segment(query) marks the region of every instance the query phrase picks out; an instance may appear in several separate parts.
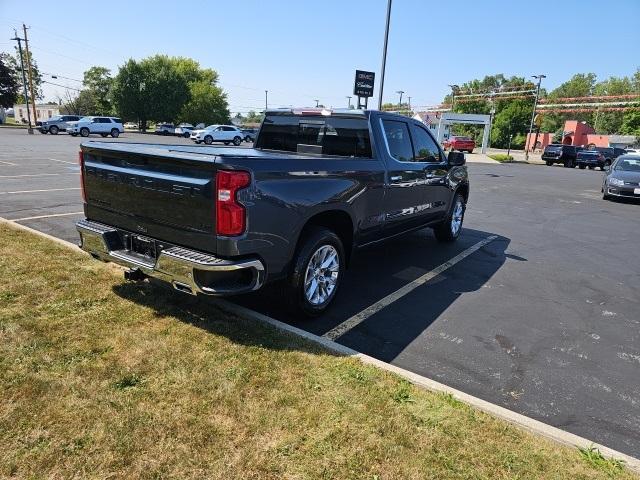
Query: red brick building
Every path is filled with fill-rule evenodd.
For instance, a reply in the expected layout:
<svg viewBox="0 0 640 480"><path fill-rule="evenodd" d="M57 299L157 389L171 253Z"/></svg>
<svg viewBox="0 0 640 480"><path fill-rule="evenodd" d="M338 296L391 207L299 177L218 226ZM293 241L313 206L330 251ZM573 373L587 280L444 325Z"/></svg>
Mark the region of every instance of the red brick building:
<svg viewBox="0 0 640 480"><path fill-rule="evenodd" d="M573 120L567 120L564 125L564 135L561 143L568 145L585 146L592 145L602 147L610 147L610 142L609 135L604 135L596 134L594 129L585 122ZM541 150L551 143L555 134L545 132L538 135L536 150ZM526 148L532 147L535 136L535 132L527 136Z"/></svg>

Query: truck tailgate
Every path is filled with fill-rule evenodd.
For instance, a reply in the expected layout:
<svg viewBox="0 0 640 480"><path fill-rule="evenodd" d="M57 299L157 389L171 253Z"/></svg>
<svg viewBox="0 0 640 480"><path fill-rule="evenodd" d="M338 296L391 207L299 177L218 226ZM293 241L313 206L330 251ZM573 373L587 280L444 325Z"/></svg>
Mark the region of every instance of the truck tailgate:
<svg viewBox="0 0 640 480"><path fill-rule="evenodd" d="M83 177L86 200L86 214L89 219L176 244L186 244L215 254L215 205L214 201L215 179L215 156L198 154L172 146L147 146L139 144L123 144L91 142L82 145L84 156Z"/></svg>

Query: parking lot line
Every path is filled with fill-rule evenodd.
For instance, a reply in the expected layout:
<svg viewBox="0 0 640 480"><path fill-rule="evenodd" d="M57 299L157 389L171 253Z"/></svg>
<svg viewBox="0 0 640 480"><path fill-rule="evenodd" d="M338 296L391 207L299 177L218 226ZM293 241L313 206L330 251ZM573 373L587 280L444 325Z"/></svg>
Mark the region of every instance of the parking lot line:
<svg viewBox="0 0 640 480"><path fill-rule="evenodd" d="M351 317L327 332L322 336L334 341L341 336L361 323L368 318L409 293L418 287L426 283L489 243L499 237L492 235L468 248L451 259L399 289L380 300L359 313Z"/></svg>
<svg viewBox="0 0 640 480"><path fill-rule="evenodd" d="M47 160L63 163L75 165L78 165L78 163L76 162L61 160L53 158L47 158Z"/></svg>
<svg viewBox="0 0 640 480"><path fill-rule="evenodd" d="M71 187L69 188L46 189L33 190L11 191L4 192L0 192L0 195L17 194L33 193L48 192L63 191L80 190L80 187Z"/></svg>
<svg viewBox="0 0 640 480"><path fill-rule="evenodd" d="M11 220L11 221L16 222L23 221L40 219L58 217L69 216L83 214L85 213L82 211L79 212L64 213L56 214L52 214L35 216L12 219Z"/></svg>
<svg viewBox="0 0 640 480"><path fill-rule="evenodd" d="M31 174L8 175L0 176L0 179L12 178L33 177L55 176L64 175L77 175L80 173L78 172L66 172L64 173L53 173Z"/></svg>

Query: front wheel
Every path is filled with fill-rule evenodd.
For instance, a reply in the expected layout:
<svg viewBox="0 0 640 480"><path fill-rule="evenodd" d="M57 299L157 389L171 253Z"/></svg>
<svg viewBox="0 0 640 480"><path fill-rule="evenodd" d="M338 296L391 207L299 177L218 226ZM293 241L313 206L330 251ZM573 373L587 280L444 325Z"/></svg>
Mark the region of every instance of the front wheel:
<svg viewBox="0 0 640 480"><path fill-rule="evenodd" d="M57 135L59 133L59 129L56 125L50 127L49 132L50 133L53 135Z"/></svg>
<svg viewBox="0 0 640 480"><path fill-rule="evenodd" d="M458 238L461 232L466 206L464 197L461 193L457 193L454 198L452 207L445 220L433 228L436 239L440 242L453 242Z"/></svg>
<svg viewBox="0 0 640 480"><path fill-rule="evenodd" d="M584 170L586 167L584 164L580 164L578 165L579 169L580 169Z"/></svg>
<svg viewBox="0 0 640 480"><path fill-rule="evenodd" d="M184 138L188 138L190 137L190 133L189 132L185 132L184 134L183 132L183 136Z"/></svg>
<svg viewBox="0 0 640 480"><path fill-rule="evenodd" d="M245 143L246 141L247 143L252 141L251 137L250 136L246 136L244 139Z"/></svg>
<svg viewBox="0 0 640 480"><path fill-rule="evenodd" d="M233 144L236 146L240 146L242 142L242 138L238 136L235 136L233 140Z"/></svg>
<svg viewBox="0 0 640 480"><path fill-rule="evenodd" d="M336 296L345 267L345 257L343 244L339 237L329 229L321 227L312 227L306 231L293 261L293 269L287 280L285 295L291 309L309 316L316 316L322 314L330 305Z"/></svg>
<svg viewBox="0 0 640 480"><path fill-rule="evenodd" d="M211 145L213 143L213 139L210 135L206 135L204 139L204 143L207 145Z"/></svg>
<svg viewBox="0 0 640 480"><path fill-rule="evenodd" d="M548 160L546 162L547 167L548 166L552 166L553 164L553 162Z"/></svg>
<svg viewBox="0 0 640 480"><path fill-rule="evenodd" d="M106 133L102 133L100 134L102 138L105 138L109 135Z"/></svg>
<svg viewBox="0 0 640 480"><path fill-rule="evenodd" d="M83 137L88 137L90 133L89 129L85 127L82 127L80 131L80 135Z"/></svg>
<svg viewBox="0 0 640 480"><path fill-rule="evenodd" d="M120 130L113 128L110 133L113 138L115 138L119 137L120 132L118 131Z"/></svg>

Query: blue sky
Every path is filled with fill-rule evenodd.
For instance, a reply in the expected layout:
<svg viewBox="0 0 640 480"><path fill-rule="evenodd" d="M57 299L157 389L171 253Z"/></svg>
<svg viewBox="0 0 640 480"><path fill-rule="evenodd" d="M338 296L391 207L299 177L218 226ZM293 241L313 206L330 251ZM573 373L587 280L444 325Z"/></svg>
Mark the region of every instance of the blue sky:
<svg viewBox="0 0 640 480"><path fill-rule="evenodd" d="M93 65L103 65L114 71L130 57L137 59L157 53L188 56L219 72L221 86L227 91L232 112L264 108L264 89L269 89L269 106L315 106L314 98L328 106L346 106L346 95L352 95L354 69L372 70L379 76L387 0L268 0L245 0L238 2L97 0L93 5L36 0L24 1L0 0L0 51L11 51L13 30L24 22L32 27L29 33L34 55L42 71L81 80L83 71ZM526 76L540 72L547 75L543 85L550 90L578 72L595 72L599 78L630 75L640 66L640 42L635 24L640 17L640 0L592 0L536 1L536 8L524 8L524 2L501 0L460 0L455 2L418 0L393 0L384 101L397 101L396 90L404 90L414 105L434 105L450 90L447 85L498 73ZM45 98L52 99L64 89L47 85ZM77 88L81 84L61 78L54 80L49 80Z"/></svg>

